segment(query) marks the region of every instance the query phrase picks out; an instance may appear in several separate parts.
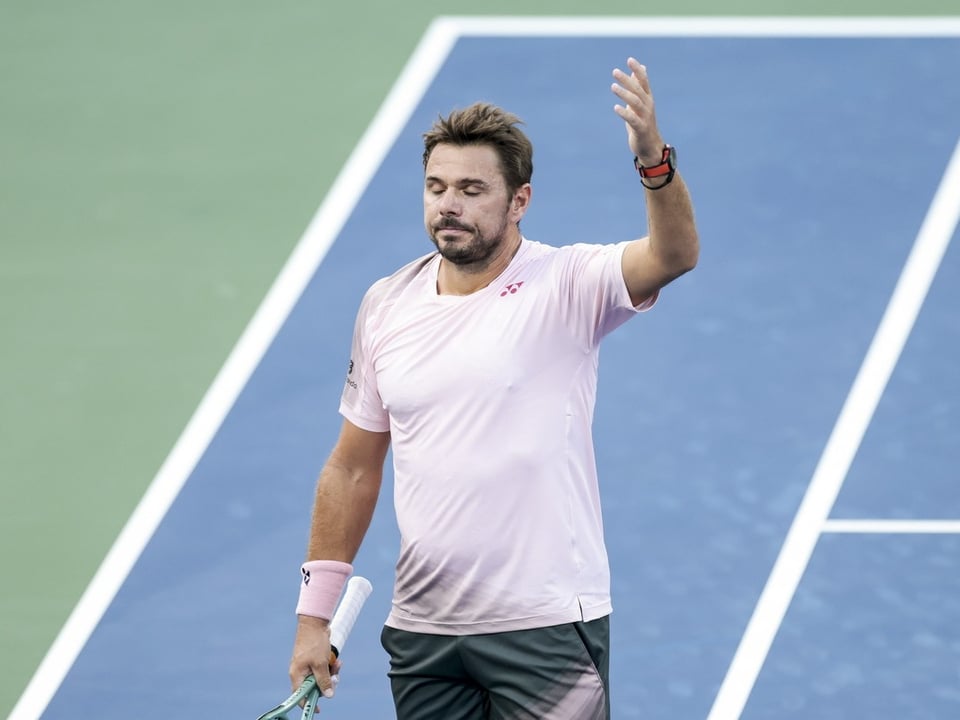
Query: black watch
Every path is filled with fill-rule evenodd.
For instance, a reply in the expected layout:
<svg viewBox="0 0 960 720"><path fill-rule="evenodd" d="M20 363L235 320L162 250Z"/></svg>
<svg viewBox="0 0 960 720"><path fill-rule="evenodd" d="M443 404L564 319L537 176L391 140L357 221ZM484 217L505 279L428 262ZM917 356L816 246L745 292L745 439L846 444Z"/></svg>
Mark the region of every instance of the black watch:
<svg viewBox="0 0 960 720"><path fill-rule="evenodd" d="M643 183L646 188L653 189L658 189L670 183L676 171L676 149L670 145L664 145L662 152L661 163L651 166L642 166L639 162L639 158L634 156L634 165L642 179L666 178L665 182L657 186L650 186Z"/></svg>

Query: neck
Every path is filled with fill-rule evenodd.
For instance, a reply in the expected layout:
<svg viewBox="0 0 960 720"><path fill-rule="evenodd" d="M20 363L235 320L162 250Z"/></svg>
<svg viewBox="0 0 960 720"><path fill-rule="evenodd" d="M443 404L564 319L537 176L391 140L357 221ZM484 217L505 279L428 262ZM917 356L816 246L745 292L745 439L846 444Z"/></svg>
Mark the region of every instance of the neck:
<svg viewBox="0 0 960 720"><path fill-rule="evenodd" d="M437 280L437 293L443 295L469 295L486 287L506 269L520 248L521 238L519 231L515 230L505 238L497 253L481 265L460 265L441 259Z"/></svg>

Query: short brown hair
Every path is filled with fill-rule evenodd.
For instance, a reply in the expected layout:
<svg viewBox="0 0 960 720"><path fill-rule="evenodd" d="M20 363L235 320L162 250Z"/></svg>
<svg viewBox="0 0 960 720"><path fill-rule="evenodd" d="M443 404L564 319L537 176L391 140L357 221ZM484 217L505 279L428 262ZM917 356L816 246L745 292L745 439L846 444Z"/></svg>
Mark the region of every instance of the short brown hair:
<svg viewBox="0 0 960 720"><path fill-rule="evenodd" d="M455 110L445 118L440 116L429 131L423 134L424 142L423 164L425 169L433 149L439 144L450 144L459 146L474 145L490 145L497 152L506 184L511 194L523 185L530 182L533 170L533 147L528 137L516 126L523 123L519 117L492 104L479 102L461 110Z"/></svg>

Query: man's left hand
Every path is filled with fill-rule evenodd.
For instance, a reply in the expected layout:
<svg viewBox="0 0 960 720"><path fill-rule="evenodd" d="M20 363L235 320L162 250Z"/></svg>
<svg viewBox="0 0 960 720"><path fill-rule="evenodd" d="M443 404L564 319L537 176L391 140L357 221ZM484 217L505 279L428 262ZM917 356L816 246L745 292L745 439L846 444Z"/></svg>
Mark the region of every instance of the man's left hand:
<svg viewBox="0 0 960 720"><path fill-rule="evenodd" d="M646 166L661 164L664 143L657 126L653 96L651 92L646 67L633 57L626 60L630 75L618 68L613 71L613 76L617 82L612 85L612 91L623 101L624 105L617 104L614 110L624 120L627 130L629 146L641 165Z"/></svg>

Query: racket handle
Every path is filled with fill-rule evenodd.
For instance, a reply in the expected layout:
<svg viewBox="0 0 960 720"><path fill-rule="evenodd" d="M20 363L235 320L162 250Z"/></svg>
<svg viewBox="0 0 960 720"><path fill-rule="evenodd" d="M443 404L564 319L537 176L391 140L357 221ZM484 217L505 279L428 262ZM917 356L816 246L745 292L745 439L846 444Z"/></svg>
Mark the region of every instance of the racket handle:
<svg viewBox="0 0 960 720"><path fill-rule="evenodd" d="M331 621L330 626L331 664L335 661L341 652L363 606L372 591L372 585L365 577L355 576L348 581L345 592Z"/></svg>

